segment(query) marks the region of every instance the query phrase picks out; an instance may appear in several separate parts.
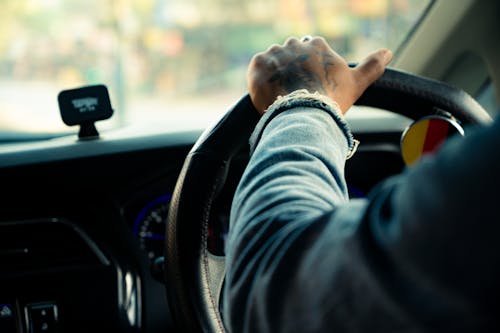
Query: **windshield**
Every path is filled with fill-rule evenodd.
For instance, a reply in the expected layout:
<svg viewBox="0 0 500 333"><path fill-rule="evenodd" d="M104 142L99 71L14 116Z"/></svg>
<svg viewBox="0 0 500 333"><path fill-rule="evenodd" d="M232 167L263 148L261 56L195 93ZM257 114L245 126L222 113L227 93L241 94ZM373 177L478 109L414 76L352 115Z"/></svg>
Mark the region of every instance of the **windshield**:
<svg viewBox="0 0 500 333"><path fill-rule="evenodd" d="M115 114L112 119L104 122L104 127L114 127L141 122L153 124L170 123L180 127L186 123L194 126L223 112L246 92L245 74L247 65L253 54L264 50L273 43L282 43L288 36L321 35L341 54L351 61L359 60L363 55L380 47L387 47L396 50L416 23L429 3L427 0L226 0L3 0L0 15L0 133L43 133L77 131L66 127L60 119L57 98L58 91L93 84L105 84L109 90Z"/></svg>

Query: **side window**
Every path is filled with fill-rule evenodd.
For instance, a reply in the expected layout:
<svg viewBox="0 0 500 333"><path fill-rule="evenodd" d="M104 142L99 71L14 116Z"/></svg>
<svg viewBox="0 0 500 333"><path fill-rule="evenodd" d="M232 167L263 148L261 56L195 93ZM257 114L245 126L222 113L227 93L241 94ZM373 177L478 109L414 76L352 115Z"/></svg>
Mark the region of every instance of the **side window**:
<svg viewBox="0 0 500 333"><path fill-rule="evenodd" d="M500 113L500 104L497 98L495 86L483 58L478 54L472 51L468 51L461 54L451 65L441 79L464 90L474 97L488 112L493 117Z"/></svg>
<svg viewBox="0 0 500 333"><path fill-rule="evenodd" d="M479 91L475 97L478 102L485 108L492 117L494 117L500 113L500 104L495 94L495 87L491 79L488 79Z"/></svg>

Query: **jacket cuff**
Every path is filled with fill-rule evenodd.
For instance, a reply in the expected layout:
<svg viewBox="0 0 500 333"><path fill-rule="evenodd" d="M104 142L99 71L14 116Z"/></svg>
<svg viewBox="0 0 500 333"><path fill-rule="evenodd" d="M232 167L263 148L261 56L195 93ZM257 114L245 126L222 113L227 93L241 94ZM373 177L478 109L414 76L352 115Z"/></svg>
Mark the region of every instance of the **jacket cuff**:
<svg viewBox="0 0 500 333"><path fill-rule="evenodd" d="M346 159L352 158L359 144L359 141L354 139L349 126L342 115L338 104L328 97L317 92L312 94L305 89L300 90L297 90L285 96L279 96L276 100L267 110L257 125L250 139L250 151L252 154L261 138L261 137L264 130L271 120L283 112L296 107L313 107L327 112L334 120L346 137L348 149Z"/></svg>

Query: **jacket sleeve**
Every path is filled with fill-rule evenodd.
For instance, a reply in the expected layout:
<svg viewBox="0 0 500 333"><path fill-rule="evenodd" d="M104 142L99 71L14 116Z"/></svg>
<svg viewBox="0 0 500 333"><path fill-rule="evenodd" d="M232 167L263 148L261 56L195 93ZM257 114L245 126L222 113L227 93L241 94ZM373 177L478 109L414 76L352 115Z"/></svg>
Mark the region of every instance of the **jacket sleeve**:
<svg viewBox="0 0 500 333"><path fill-rule="evenodd" d="M456 141L446 147L437 158L430 158L411 170L378 186L367 200L349 200L344 175L345 160L354 143L348 128L332 104L293 97L274 104L256 127L252 140L252 156L234 197L226 252L227 270L224 294L224 319L229 330L235 332L313 332L338 330L344 332L377 331L478 331L491 328L495 323L493 308L498 309L498 290L494 289L499 275L498 263L500 258L495 243L500 230L493 202L494 190L499 184L500 159L495 149L500 143L499 123L460 142Z"/></svg>

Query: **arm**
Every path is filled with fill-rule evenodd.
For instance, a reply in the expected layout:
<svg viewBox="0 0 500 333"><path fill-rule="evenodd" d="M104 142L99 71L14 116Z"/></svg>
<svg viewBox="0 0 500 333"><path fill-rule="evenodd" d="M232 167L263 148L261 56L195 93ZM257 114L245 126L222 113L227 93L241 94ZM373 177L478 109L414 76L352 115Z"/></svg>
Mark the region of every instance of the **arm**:
<svg viewBox="0 0 500 333"><path fill-rule="evenodd" d="M350 69L342 58L332 51L321 38L317 38L305 43L300 43L294 39L289 39L283 48L273 46L267 52L254 57L249 70L249 91L255 106L263 113L278 95L286 95L298 89L305 88L312 92L318 91L339 103L325 102L311 94L309 100L297 96L291 99L278 101L265 115L257 127L252 139L253 155L239 186L233 204L227 259L228 269L225 292L226 306L226 319L233 331L272 331L287 330L279 323L292 325L297 329L298 320L282 320L285 313L297 313L296 309L285 307L301 304L287 298L299 296L289 291L296 290L294 278L309 270L300 268L298 263L312 264L305 257L311 251L302 251L318 244L317 239L329 225L328 216L335 213L334 208L347 204L347 192L343 172L345 159L353 145L352 137L342 116L368 85L382 74L385 65L390 59L390 53L384 50L371 55L355 70ZM353 229L350 223L342 223L337 226L344 233L351 233ZM306 319L303 324L315 330ZM352 203L362 210L363 203ZM356 220L358 213L348 219ZM288 80L288 76L293 76L293 81Z"/></svg>
<svg viewBox="0 0 500 333"><path fill-rule="evenodd" d="M298 314L309 315L297 308L286 308L300 305L318 310L324 310L318 305L306 305L303 301L322 302L318 299L313 300L322 276L325 272L326 266L306 267L317 263L306 258L325 230L334 208L347 203L347 192L343 172L345 160L348 151L347 138L334 119L334 109L326 110L309 107L297 107L280 113L279 109L269 110L254 134L253 140L260 136L250 162L242 178L233 202L231 217L231 229L228 241L226 289L226 319L230 320L230 326L233 332L256 332L305 331L306 327L318 332L319 327L311 326L306 317L300 318ZM315 275L314 293L304 299L297 301L310 288L302 284L303 290L297 295L297 285L311 280L300 275ZM344 233L351 233L355 225L345 221L337 227ZM357 207L362 208L364 204L360 203ZM320 315L316 324L320 324ZM307 266L302 268L300 262Z"/></svg>
<svg viewBox="0 0 500 333"><path fill-rule="evenodd" d="M482 327L492 327L498 305L498 291L495 287L499 274L496 240L499 229L494 190L500 185L495 170L500 170L500 159L496 149L500 143L500 126L498 122L492 127L461 142L453 142L436 158L430 159L400 177L392 179L379 186L367 200L348 202L343 175L344 161L349 148L350 134L339 117L342 107L318 105L309 108L283 100L274 105L259 123L253 138L253 153L234 199L227 251L228 268L225 293L225 319L233 331L347 331L478 331Z"/></svg>

